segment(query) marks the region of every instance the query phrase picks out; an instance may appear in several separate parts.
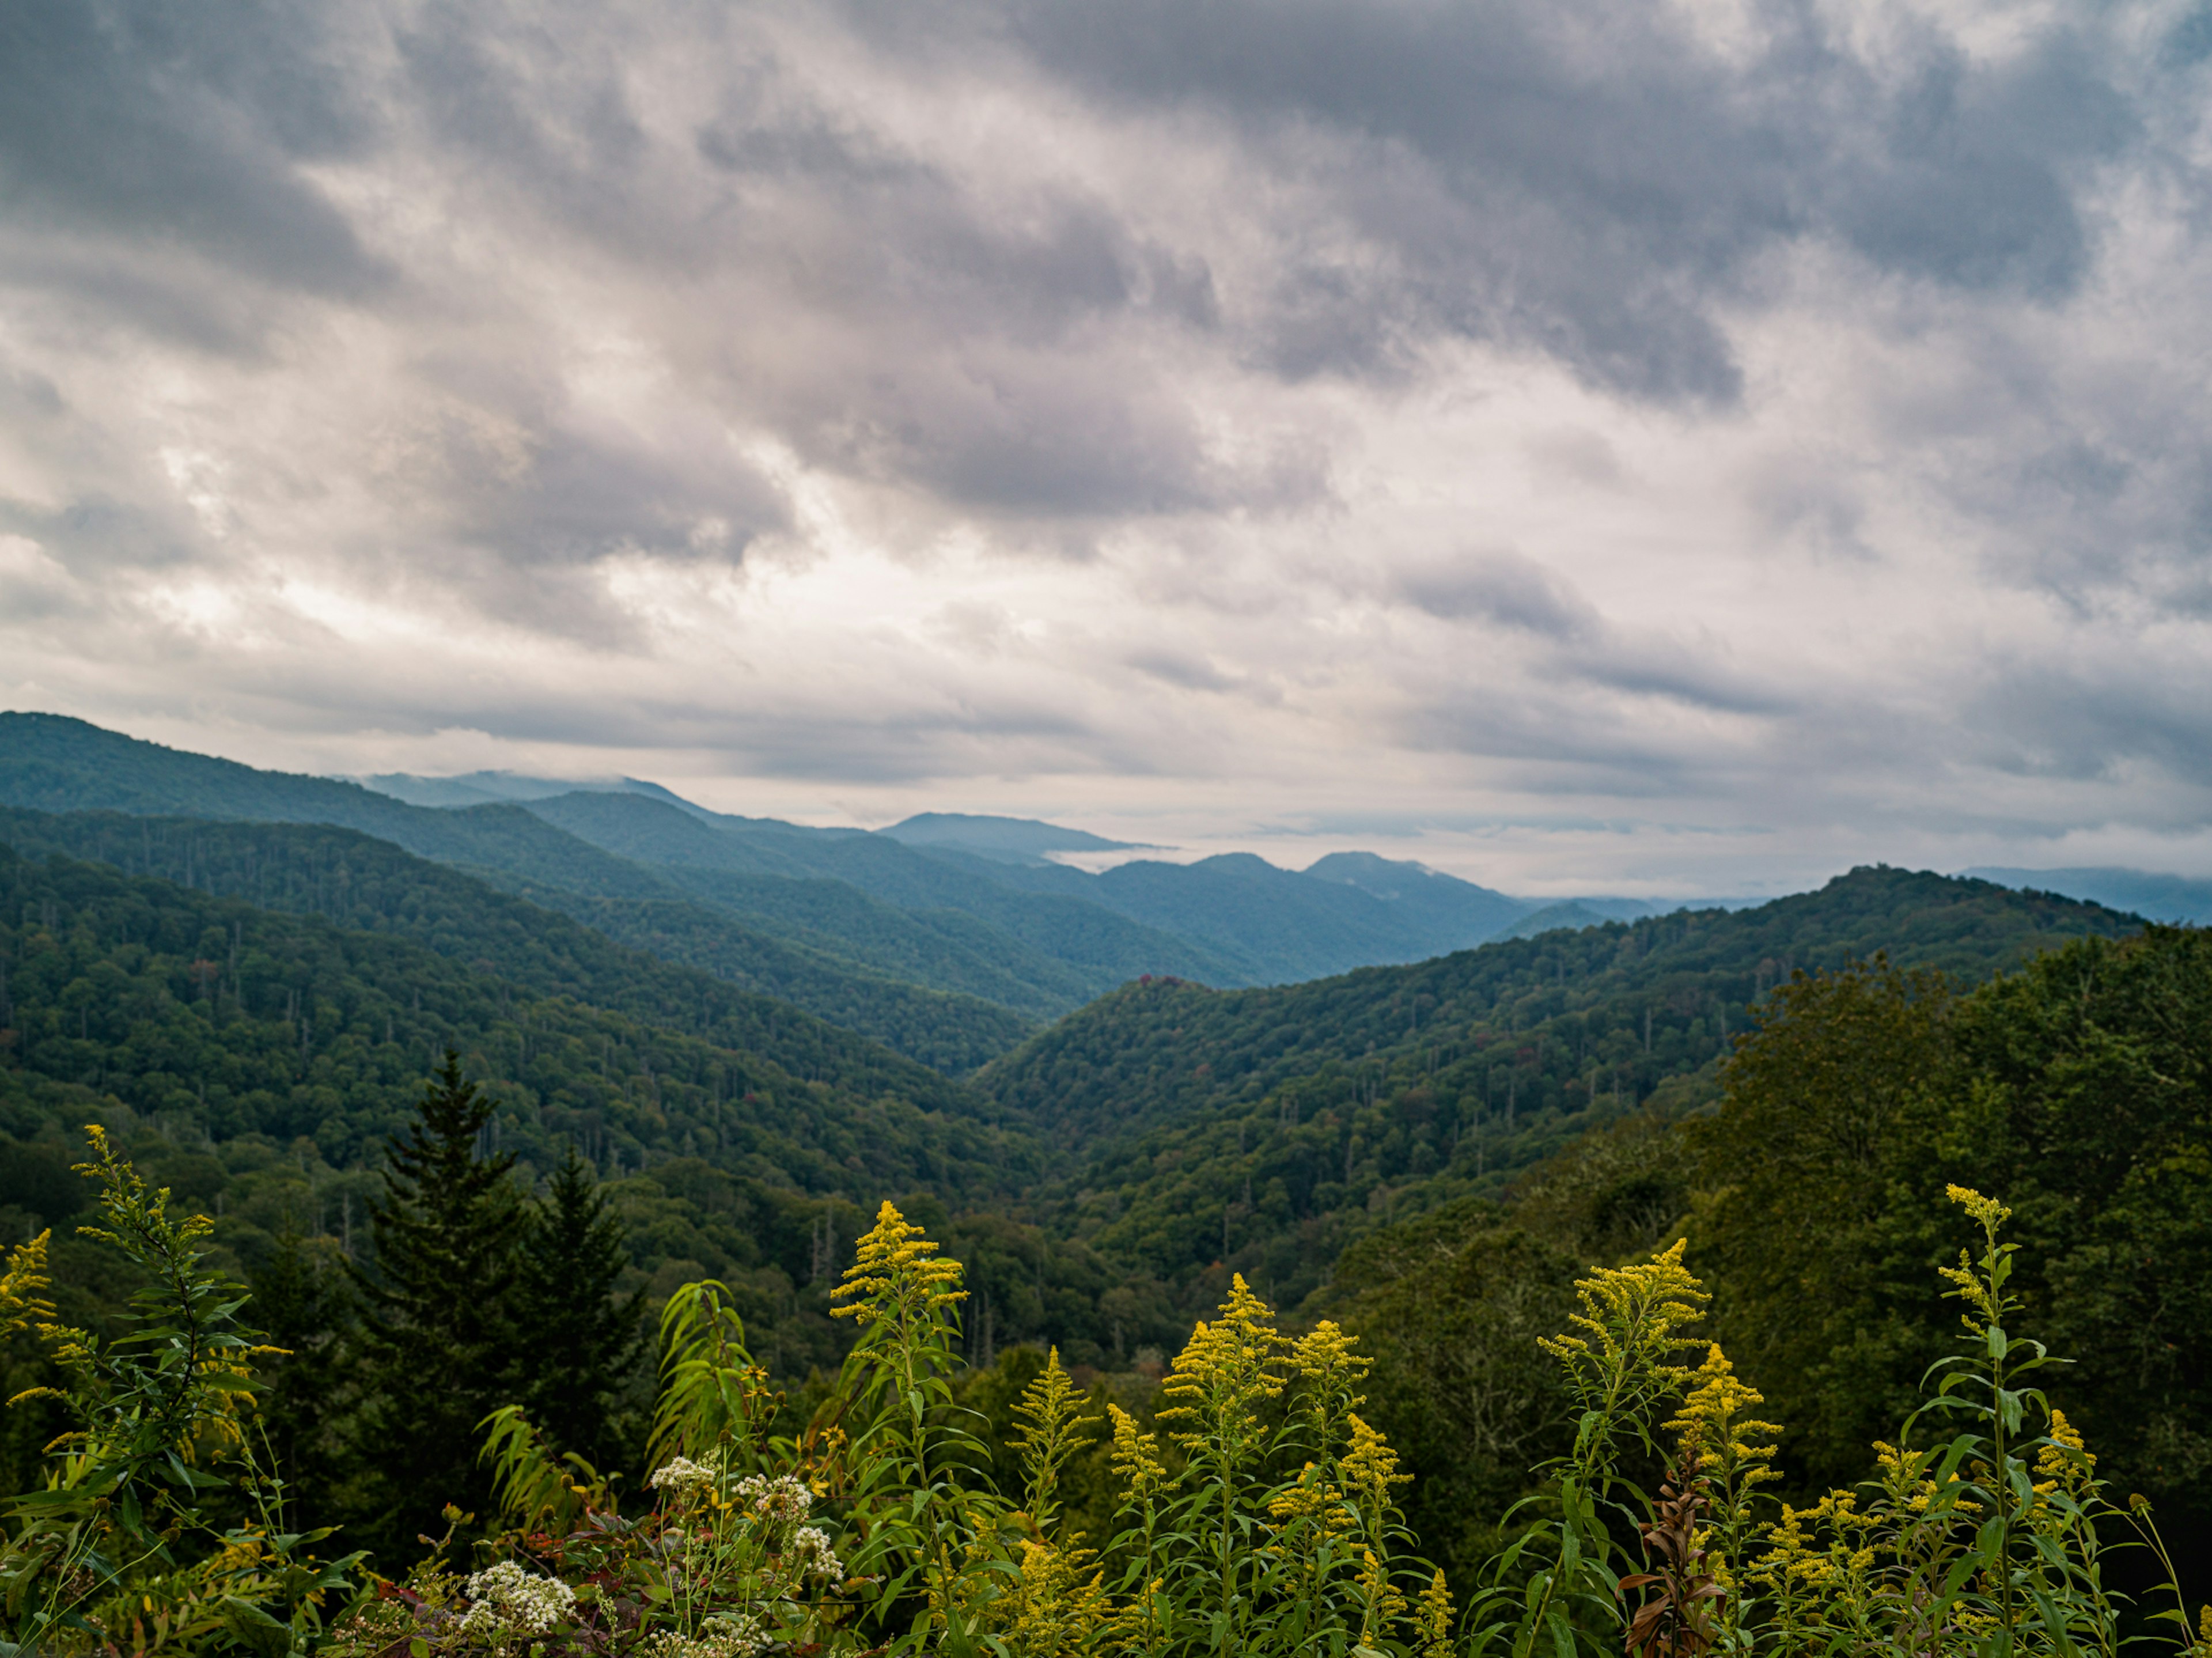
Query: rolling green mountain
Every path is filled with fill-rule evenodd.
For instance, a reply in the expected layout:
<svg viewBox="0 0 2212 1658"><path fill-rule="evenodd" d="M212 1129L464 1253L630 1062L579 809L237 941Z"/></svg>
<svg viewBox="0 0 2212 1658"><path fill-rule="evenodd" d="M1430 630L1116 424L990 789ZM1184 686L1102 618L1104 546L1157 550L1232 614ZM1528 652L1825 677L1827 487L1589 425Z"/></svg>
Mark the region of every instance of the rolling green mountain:
<svg viewBox="0 0 2212 1658"><path fill-rule="evenodd" d="M2136 922L2094 905L1881 867L1856 871L1820 890L1747 910L1693 912L1506 942L1407 967L1380 968L1284 988L1222 992L1166 979L1133 985L1056 1023L981 1073L979 1083L1055 1142L1079 1148L1080 1167L1036 1201L1048 1223L1170 1281L1186 1304L1202 1305L1237 1271L1293 1303L1320 1284L1341 1248L1375 1226L1465 1193L1492 1193L1575 1136L1646 1104L1684 1109L1712 1094L1718 1061L1748 1023L1747 1006L1790 975L1875 955L1978 980L2070 937L2129 932Z"/></svg>
<svg viewBox="0 0 2212 1658"><path fill-rule="evenodd" d="M1541 906L1371 853L1336 853L1299 873L1239 853L1178 865L1140 859L1096 874L1048 861L1046 852L1103 846L1100 837L1028 820L927 813L880 835L713 813L636 781L548 793L556 784L495 773L449 780L396 776L378 781L416 799L483 804L419 806L353 783L269 772L145 744L58 715L0 714L0 804L52 812L96 810L217 819L331 823L378 836L422 857L468 869L641 947L762 987L947 1066L979 1048L921 1040L906 1007L890 1005L882 981L994 1002L1024 1021L1053 1017L1148 972L1234 987L1293 981L1364 964L1409 962L1466 947L1519 924Z"/></svg>
<svg viewBox="0 0 2212 1658"><path fill-rule="evenodd" d="M1675 1114L1711 1096L1718 1058L1748 1023L1747 1006L1790 975L1879 950L1975 979L2069 936L2124 933L2133 923L2094 907L1897 870L1859 870L1821 891L1747 911L1691 913L1539 938L1286 988L1221 993L1160 977L1112 993L985 1069L981 1094L784 1004L620 945L515 896L334 828L9 813L0 835L44 857L66 844L109 861L0 856L0 1042L1 1163L29 1172L0 1184L0 1225L43 1215L33 1189L69 1159L62 1126L127 1107L160 1170L237 1213L223 1236L250 1260L289 1215L336 1237L368 1190L370 1163L447 1041L507 1101L501 1141L540 1169L573 1137L619 1185L639 1288L707 1272L732 1276L781 1365L834 1360L842 1340L821 1303L831 1259L882 1195L901 1195L974 1269L975 1346L1042 1339L1097 1363L1165 1340L1238 1270L1279 1304L1294 1305L1322 1284L1348 1243L1451 1199L1491 1195L1583 1129L1648 1108Z"/></svg>
<svg viewBox="0 0 2212 1658"><path fill-rule="evenodd" d="M139 815L331 824L378 836L421 857L495 875L522 890L542 888L628 897L674 896L653 875L559 831L516 805L489 805L454 811L417 808L350 782L275 772L144 743L71 718L42 714L0 713L0 805L50 813L101 811Z"/></svg>
<svg viewBox="0 0 2212 1658"><path fill-rule="evenodd" d="M1082 872L1049 865L1037 873L1077 884L1013 884L1031 872L942 848L932 852L865 831L810 829L769 820L697 815L637 796L579 793L531 803L529 809L580 840L645 865L713 876L753 878L741 883L690 881L692 890L718 898L750 919L775 915L783 905L761 878L837 881L878 902L958 931L952 916L968 917L967 935L986 955L1037 975L1037 988L1060 983L1074 990L1053 1010L1059 1012L1146 970L1234 980L1236 964L1168 931L1139 925L1091 901ZM740 904L775 905L774 909L736 908Z"/></svg>
<svg viewBox="0 0 2212 1658"><path fill-rule="evenodd" d="M1397 908L1416 925L1427 925L1442 950L1468 947L1468 941L1486 941L1531 911L1538 902L1516 898L1404 861L1387 859L1364 852L1341 852L1323 856L1304 870L1308 877L1352 886Z"/></svg>
<svg viewBox="0 0 2212 1658"><path fill-rule="evenodd" d="M680 898L594 898L539 889L536 903L361 833L318 824L238 823L105 813L45 814L0 808L0 840L33 857L58 852L283 912L314 915L339 926L401 934L534 989L660 1016L659 1008L698 1005L706 975L760 997L775 997L951 1075L966 1072L1019 1040L1030 1023L994 1002L924 989L743 928L724 915Z"/></svg>
<svg viewBox="0 0 2212 1658"><path fill-rule="evenodd" d="M498 893L380 884L391 873L366 867L341 905L386 927L346 927L58 855L33 859L0 844L0 1225L11 1236L61 1224L57 1260L65 1294L91 1310L112 1291L65 1230L84 1188L69 1172L89 1120L110 1125L151 1175L217 1217L217 1240L246 1266L265 1260L288 1227L360 1257L385 1139L404 1125L435 1057L449 1044L501 1102L490 1143L521 1157L526 1178L551 1169L573 1142L612 1184L630 1231L631 1287L658 1294L707 1272L732 1282L762 1345L784 1363L834 1363L848 1334L830 1321L823 1297L876 1204L887 1195L968 1242L1000 1303L1079 1330L1112 1281L1082 1247L1048 1247L1032 1229L996 1216L949 1228L950 1216L1012 1206L1044 1167L1039 1143L987 1099L882 1048L779 1003L642 957ZM422 918L382 911L386 895L458 902L435 950L420 940ZM306 860L272 855L268 896L310 902ZM623 1006L593 1005L576 991L617 991ZM349 855L364 843L325 829Z"/></svg>
<svg viewBox="0 0 2212 1658"><path fill-rule="evenodd" d="M458 865L641 943L681 948L685 962L721 963L753 959L769 937L857 975L995 1001L1024 1020L1065 1011L1127 978L1151 969L1231 976L1228 967L1206 951L1077 899L1016 892L880 836L712 815L651 793L575 792L556 799L443 809L416 806L348 782L271 772L144 743L61 715L0 713L0 805L50 812L100 811L233 820L334 824L383 838L422 858ZM710 918L668 909L687 899L736 920L741 931L719 936ZM867 999L865 987L841 986L823 1011ZM826 902L823 881L842 882L847 902ZM763 884L759 878L815 885L811 892ZM651 914L624 914L623 902L652 903Z"/></svg>
<svg viewBox="0 0 2212 1658"><path fill-rule="evenodd" d="M241 1134L308 1140L333 1168L357 1163L406 1117L415 1084L445 1045L459 1046L514 1105L533 1162L570 1135L589 1141L600 1160L737 1143L777 1178L809 1190L864 1193L884 1183L947 1179L964 1191L1006 1190L1037 1162L991 1105L926 1067L783 1005L613 946L569 923L526 929L521 904L488 892L435 950L394 929L348 928L57 855L37 860L0 845L0 1020L9 1030L10 1072L104 1091L139 1115L185 1114L215 1140ZM501 954L515 976L457 958L480 945ZM593 1006L574 993L591 987L617 992L623 1006ZM380 894L372 874L351 910L376 914ZM617 984L625 957L638 981Z"/></svg>

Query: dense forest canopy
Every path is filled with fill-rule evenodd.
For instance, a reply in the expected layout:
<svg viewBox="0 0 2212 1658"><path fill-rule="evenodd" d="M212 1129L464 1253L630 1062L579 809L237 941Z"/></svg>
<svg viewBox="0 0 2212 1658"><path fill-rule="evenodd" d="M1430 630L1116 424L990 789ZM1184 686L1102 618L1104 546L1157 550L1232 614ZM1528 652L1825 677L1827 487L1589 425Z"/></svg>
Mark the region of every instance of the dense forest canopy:
<svg viewBox="0 0 2212 1658"><path fill-rule="evenodd" d="M1372 969L1303 986L1229 993L1158 980L1127 987L1044 1031L977 1078L1014 1114L1079 1148L1078 1167L1037 1197L1062 1227L1178 1284L1186 1307L1204 1306L1235 1270L1296 1303L1325 1282L1340 1250L1376 1226L1465 1194L1501 1195L1515 1177L1584 1133L1651 1104L1681 1112L1709 1099L1750 1008L1796 971L1834 968L1879 950L1975 981L2071 937L2121 935L2134 924L2091 905L1907 872L1870 868L1756 910L1693 912L1494 944L1407 968Z"/></svg>

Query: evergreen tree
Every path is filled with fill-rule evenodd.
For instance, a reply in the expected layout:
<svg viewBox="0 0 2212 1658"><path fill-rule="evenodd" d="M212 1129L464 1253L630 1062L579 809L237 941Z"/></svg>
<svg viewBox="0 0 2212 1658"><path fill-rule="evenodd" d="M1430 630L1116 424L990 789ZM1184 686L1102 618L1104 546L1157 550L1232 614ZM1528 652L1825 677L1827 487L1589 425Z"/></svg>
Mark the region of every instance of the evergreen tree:
<svg viewBox="0 0 2212 1658"><path fill-rule="evenodd" d="M508 1175L514 1158L479 1155L479 1138L496 1104L462 1076L458 1055L449 1048L439 1073L423 1090L418 1116L404 1139L388 1142L385 1199L370 1206L375 1258L373 1272L356 1274L364 1303L359 1345L361 1404L353 1424L362 1504L368 1518L360 1540L376 1547L387 1570L398 1564L448 1502L485 1519L489 1510L489 1479L477 1461L483 1418L517 1393L512 1304L527 1218Z"/></svg>
<svg viewBox="0 0 2212 1658"><path fill-rule="evenodd" d="M531 1224L518 1298L530 1364L523 1388L531 1419L560 1448L605 1467L628 1448L614 1412L641 1345L636 1296L617 1300L613 1289L628 1259L626 1229L572 1144Z"/></svg>
<svg viewBox="0 0 2212 1658"><path fill-rule="evenodd" d="M294 1530L335 1522L341 1461L338 1441L341 1342L353 1310L353 1299L330 1240L307 1241L288 1219L272 1258L251 1277L252 1311L270 1345L284 1351L257 1361L264 1387L258 1400L260 1426L285 1485L286 1523Z"/></svg>

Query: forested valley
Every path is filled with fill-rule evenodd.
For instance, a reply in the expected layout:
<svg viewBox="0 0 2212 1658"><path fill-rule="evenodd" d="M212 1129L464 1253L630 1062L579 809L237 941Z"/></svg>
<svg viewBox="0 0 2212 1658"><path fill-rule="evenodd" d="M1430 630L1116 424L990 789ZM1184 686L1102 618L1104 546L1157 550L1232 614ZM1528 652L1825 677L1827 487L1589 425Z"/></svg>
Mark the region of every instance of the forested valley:
<svg viewBox="0 0 2212 1658"><path fill-rule="evenodd" d="M1879 1546L1893 1585L1934 1566L1827 1493L1883 1479L1962 1315L2049 1347L2019 1423L1952 1465L1914 1465L1963 1530L2025 1455L2021 1531L2072 1563L2083 1527L2155 1515L2192 1627L2164 1625L2149 1552L2057 1568L2068 1596L2135 1593L2131 1610L2062 1606L2068 1639L1986 1631L2027 1542L1952 1584L1957 1641L2088 1650L2095 1620L2189 1647L2212 1540L2212 950L2203 933L1978 882L1871 868L1775 904L1620 920L1279 987L1212 990L1179 973L1141 975L1059 1017L884 974L787 938L753 959L694 897L565 894L330 824L17 808L0 814L0 1230L10 1246L0 1488L11 1494L6 1611L22 1650L647 1651L673 1581L722 1582L754 1632L690 1619L663 1655L836 1645L1024 1652L1260 1650L1620 1649L1644 1545L1692 1443L1759 1454L1699 1495L1711 1594L1666 1639L1796 1651L1841 1637L1843 1602L1786 1622L1844 1580L1760 1558ZM744 1479L807 1481L823 1542L743 1528L719 1503ZM1243 1536L1204 1582L1138 1551L1141 1516ZM689 1503L731 1577L672 1565L625 1527ZM486 1571L501 1560L572 1597L540 1630ZM1625 1341L1614 1395L1599 1410L1589 1365ZM842 1552L802 1591L793 1550ZM118 1553L125 1498L153 1552ZM153 1363L191 1328L189 1377ZM2054 1491L2087 1516L2059 1537ZM1923 1416L1913 1455L1950 1442Z"/></svg>

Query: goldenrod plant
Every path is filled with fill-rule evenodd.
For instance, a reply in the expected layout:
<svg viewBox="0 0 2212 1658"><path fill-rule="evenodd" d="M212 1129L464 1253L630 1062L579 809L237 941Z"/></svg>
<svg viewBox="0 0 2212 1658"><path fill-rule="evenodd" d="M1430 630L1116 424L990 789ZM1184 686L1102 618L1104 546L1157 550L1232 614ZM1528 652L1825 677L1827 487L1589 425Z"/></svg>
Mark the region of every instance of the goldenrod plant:
<svg viewBox="0 0 2212 1658"><path fill-rule="evenodd" d="M1856 1491L1833 1491L1809 1508L1783 1507L1749 1572L1771 1597L1763 1625L1777 1650L1831 1649L2063 1658L2118 1653L2124 1600L2106 1584L2104 1557L2125 1529L2159 1557L2173 1589L2173 1572L2143 1503L2112 1503L2082 1436L2039 1388L2021 1385L2025 1377L2058 1362L2015 1327L2022 1306L2009 1287L2016 1245L2002 1240L2007 1206L1972 1189L1953 1185L1948 1193L1980 1230L1979 1248L1962 1250L1958 1266L1939 1269L1963 1308L1964 1345L1930 1370L1933 1394L1903 1426L1896 1444L1877 1444L1878 1475ZM2151 1618L2179 1623L2180 1651L2194 1652L2185 1606L2150 1612Z"/></svg>
<svg viewBox="0 0 2212 1658"><path fill-rule="evenodd" d="M1741 1648L1747 1600L1743 1565L1746 1550L1757 1530L1753 1500L1762 1486L1781 1477L1772 1465L1781 1427L1750 1414L1765 1403L1763 1395L1736 1375L1732 1363L1717 1344L1711 1344L1704 1362L1689 1379L1688 1393L1676 1415L1664 1427L1676 1436L1676 1468L1695 1482L1706 1516L1700 1537L1705 1568L1723 1592L1713 1612L1716 1644L1729 1652Z"/></svg>
<svg viewBox="0 0 2212 1658"><path fill-rule="evenodd" d="M1327 1322L1293 1342L1275 1329L1273 1311L1237 1276L1216 1318L1199 1324L1168 1376L1161 1418L1182 1467L1170 1470L1157 1443L1123 1412L1115 1411L1114 1462L1126 1482L1121 1533L1112 1552L1124 1598L1121 1650L1182 1654L1353 1654L1401 1650L1413 1628L1406 1588L1431 1583L1431 1574L1416 1571L1394 1493L1406 1480L1384 1436L1357 1414L1368 1362L1343 1333Z"/></svg>
<svg viewBox="0 0 2212 1658"><path fill-rule="evenodd" d="M1577 1409L1572 1449L1550 1466L1547 1489L1518 1504L1507 1519L1522 1529L1494 1561L1471 1610L1475 1651L1504 1650L1522 1658L1540 1650L1566 1658L1578 1652L1610 1653L1622 1643L1627 1615L1619 1588L1627 1572L1622 1540L1639 1521L1643 1494L1623 1479L1619 1467L1626 1442L1652 1450L1662 1408L1680 1397L1690 1373L1678 1360L1696 1341L1684 1329L1700 1318L1710 1297L1683 1262L1684 1243L1679 1241L1646 1262L1596 1271L1575 1286L1583 1309L1571 1316L1572 1330L1539 1343L1561 1366Z"/></svg>
<svg viewBox="0 0 2212 1658"><path fill-rule="evenodd" d="M356 1556L322 1561L312 1551L329 1533L289 1529L283 1481L257 1443L254 1361L270 1353L240 1321L244 1288L205 1264L206 1218L172 1216L167 1189L149 1189L95 1124L87 1128L92 1157L76 1171L98 1182L100 1223L79 1230L118 1254L138 1279L118 1333L106 1338L58 1322L47 1293L45 1235L14 1250L0 1293L0 1335L33 1333L45 1343L64 1384L17 1395L58 1400L74 1425L52 1442L44 1486L8 1499L9 1531L0 1547L0 1651L9 1658L70 1658L70 1655L249 1653L274 1658L308 1644L321 1629L325 1606L349 1599Z"/></svg>
<svg viewBox="0 0 2212 1658"><path fill-rule="evenodd" d="M860 1423L844 1453L854 1500L870 1518L865 1540L855 1552L855 1568L883 1579L879 1597L886 1607L915 1606L901 1639L912 1649L970 1649L981 1638L988 1602L1000 1588L977 1569L1010 1553L1006 1507L979 1473L988 1452L960 1420L951 1383L957 1366L962 1269L886 1201L873 1228L858 1241L854 1262L832 1294L834 1316L854 1318L860 1333L842 1374L838 1400Z"/></svg>

